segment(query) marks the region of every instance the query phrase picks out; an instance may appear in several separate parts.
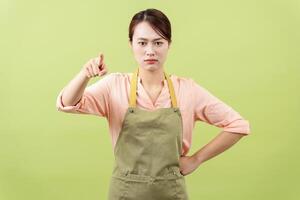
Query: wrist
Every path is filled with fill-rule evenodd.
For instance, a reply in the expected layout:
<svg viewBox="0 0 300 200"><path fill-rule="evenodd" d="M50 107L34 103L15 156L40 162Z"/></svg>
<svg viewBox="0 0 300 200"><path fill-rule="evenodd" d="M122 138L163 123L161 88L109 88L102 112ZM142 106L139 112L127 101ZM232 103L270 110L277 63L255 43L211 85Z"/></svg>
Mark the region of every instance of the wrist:
<svg viewBox="0 0 300 200"><path fill-rule="evenodd" d="M84 70L81 70L79 73L79 78L80 76L83 80L84 78L84 81L89 81L90 78L87 76Z"/></svg>
<svg viewBox="0 0 300 200"><path fill-rule="evenodd" d="M202 164L204 161L204 160L201 155L200 155L196 153L193 155L191 156L195 158L194 159L197 164L198 165Z"/></svg>

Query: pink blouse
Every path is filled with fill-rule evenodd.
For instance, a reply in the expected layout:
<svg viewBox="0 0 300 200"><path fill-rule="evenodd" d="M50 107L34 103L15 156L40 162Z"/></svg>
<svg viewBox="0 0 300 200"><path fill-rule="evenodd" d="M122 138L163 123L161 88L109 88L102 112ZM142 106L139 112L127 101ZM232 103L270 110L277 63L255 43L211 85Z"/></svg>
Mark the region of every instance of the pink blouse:
<svg viewBox="0 0 300 200"><path fill-rule="evenodd" d="M250 133L249 121L246 120L237 112L231 107L220 100L190 78L179 77L171 74L170 78L174 86L175 93L177 100L177 104L181 112L183 128L183 145L182 154L186 155L191 147L192 137L192 132L196 121L202 121L220 128L225 131L244 134L246 135ZM86 87L81 99L75 106L64 106L61 99L64 87L60 92L57 98L56 105L58 111L70 113L91 114L107 118L109 125L109 130L112 144L112 148L114 148L119 134L126 111L129 105L130 89L130 80L133 73L123 73L118 72L106 74L96 82ZM137 88L137 107L148 110L154 110L157 108L162 108L171 107L171 101L166 78L164 81L164 86L154 105L143 87L140 77L138 77Z"/></svg>

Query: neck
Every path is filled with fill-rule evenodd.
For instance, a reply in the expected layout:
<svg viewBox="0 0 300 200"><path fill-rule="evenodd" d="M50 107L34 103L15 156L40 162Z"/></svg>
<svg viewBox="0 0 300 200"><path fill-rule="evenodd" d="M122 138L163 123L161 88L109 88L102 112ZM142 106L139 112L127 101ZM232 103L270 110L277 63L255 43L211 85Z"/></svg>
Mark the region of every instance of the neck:
<svg viewBox="0 0 300 200"><path fill-rule="evenodd" d="M153 88L159 86L163 86L164 84L164 78L165 80L163 68L161 68L155 71L150 71L142 69L144 68L139 67L139 72L138 76L140 77L142 85L147 87L149 88Z"/></svg>

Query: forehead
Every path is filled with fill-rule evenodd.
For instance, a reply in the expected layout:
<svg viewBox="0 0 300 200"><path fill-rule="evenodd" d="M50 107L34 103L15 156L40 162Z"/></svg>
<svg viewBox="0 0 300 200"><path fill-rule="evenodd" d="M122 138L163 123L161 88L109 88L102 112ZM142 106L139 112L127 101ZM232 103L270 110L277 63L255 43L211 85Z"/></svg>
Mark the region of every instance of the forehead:
<svg viewBox="0 0 300 200"><path fill-rule="evenodd" d="M155 31L150 25L148 22L142 22L137 25L136 25L133 36L134 39L144 38L150 40L152 40L158 38L162 38L159 34L155 32Z"/></svg>

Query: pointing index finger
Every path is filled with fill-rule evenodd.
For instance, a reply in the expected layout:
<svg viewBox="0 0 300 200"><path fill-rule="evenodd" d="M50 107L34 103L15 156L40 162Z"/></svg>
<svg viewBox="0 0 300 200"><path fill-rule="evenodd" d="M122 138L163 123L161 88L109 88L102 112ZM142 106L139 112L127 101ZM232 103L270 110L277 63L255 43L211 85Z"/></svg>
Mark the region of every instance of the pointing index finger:
<svg viewBox="0 0 300 200"><path fill-rule="evenodd" d="M99 58L99 68L103 63L103 53L100 53Z"/></svg>

